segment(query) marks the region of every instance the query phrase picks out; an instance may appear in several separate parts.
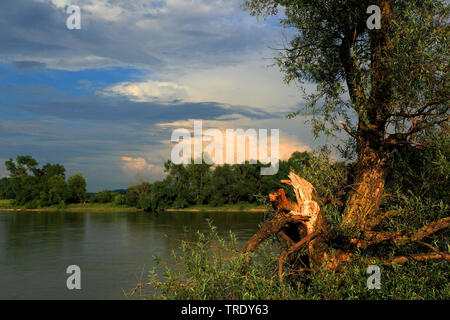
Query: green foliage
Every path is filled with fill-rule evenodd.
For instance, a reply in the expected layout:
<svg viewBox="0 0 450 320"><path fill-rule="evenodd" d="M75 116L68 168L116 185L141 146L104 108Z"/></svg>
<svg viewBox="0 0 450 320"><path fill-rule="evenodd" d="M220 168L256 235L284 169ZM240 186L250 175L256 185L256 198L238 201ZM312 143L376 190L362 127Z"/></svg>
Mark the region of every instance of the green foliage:
<svg viewBox="0 0 450 320"><path fill-rule="evenodd" d="M115 194L114 200L114 204L119 206L126 205L126 195L121 194L117 194L116 196Z"/></svg>
<svg viewBox="0 0 450 320"><path fill-rule="evenodd" d="M138 201L138 208L142 209L145 211L152 211L153 207L152 206L152 198L150 194L145 194L141 196Z"/></svg>
<svg viewBox="0 0 450 320"><path fill-rule="evenodd" d="M0 199L13 199L15 196L14 189L13 191L11 181L10 179L5 177L5 178L0 179Z"/></svg>
<svg viewBox="0 0 450 320"><path fill-rule="evenodd" d="M278 279L277 270L278 257L276 241L263 244L255 253L241 253L235 237L231 232L228 239L219 236L211 224L209 234L197 233L197 240L193 242L182 242L179 248L172 253L173 261L168 265L156 258L157 266L150 271L150 285L152 294L144 297L149 298L193 300L201 299L228 300L255 299L373 299L450 299L449 273L450 269L448 262L438 261L423 263L413 263L406 265L381 266L381 290L369 290L366 285L369 274L365 273L370 263L362 256L357 257L354 263L338 272L333 272L323 269L315 273L303 272L301 277L285 276L282 282Z"/></svg>
<svg viewBox="0 0 450 320"><path fill-rule="evenodd" d="M165 165L167 176L164 180L155 182L151 185L140 185L129 187L126 197L139 208L149 211L156 211L168 208L183 208L202 205L220 206L239 203L266 204L267 195L281 188L286 188L286 192L293 197L292 189L287 187L279 181L285 179L291 170L301 175L315 184L320 197L337 199L343 195L343 189L347 182L348 168L345 163L331 161L328 150L324 150L315 154L307 152L294 152L287 161L280 161L278 174L263 177L260 173L263 166L261 163L253 164L247 162L231 165L227 164L213 167L204 163L200 164L176 165L169 160Z"/></svg>
<svg viewBox="0 0 450 320"><path fill-rule="evenodd" d="M86 187L87 183L85 179L82 174L77 173L72 176L68 178L67 186L68 192L67 203L82 203L86 201L87 196Z"/></svg>
<svg viewBox="0 0 450 320"><path fill-rule="evenodd" d="M48 189L49 187L48 200L49 204L59 204L64 201L65 197L67 193L67 185L63 177L62 177L58 175L55 175L48 179Z"/></svg>
<svg viewBox="0 0 450 320"><path fill-rule="evenodd" d="M368 258L375 256L386 258L401 256L427 251L422 245L413 243L399 248L385 244L374 245L362 252L357 251L353 263L335 272L323 269L313 273L286 274L281 284L276 273L279 253L283 245L275 239L262 244L256 253L242 254L233 234L227 241L219 236L212 225L209 234L198 234L197 242L183 242L180 248L174 252L169 267L159 260L159 266L150 272L150 282L157 298L164 299L385 299L450 299L449 265L445 260L381 266L381 290L369 290L365 284L369 276L366 272L369 262ZM381 223L378 228L385 231L404 232L415 230L431 222L448 216L449 208L448 198L449 170L448 160L450 156L449 135L433 136L430 146L424 149L397 151L389 160L387 166L388 176L386 190L390 193L383 205L383 210L397 210L397 214ZM294 153L289 160L280 163L280 174L285 175L291 169L307 179L316 187L320 197L332 197L343 202L346 196L340 195L352 181L353 165L332 161L326 149L316 154ZM329 234L338 232L342 216L342 207L329 203L321 206L327 219ZM442 230L426 241L443 252L449 252L448 231ZM329 242L331 250L339 244ZM231 166L224 171L232 171ZM251 257L249 265L246 257ZM279 187L274 183L271 188Z"/></svg>
<svg viewBox="0 0 450 320"><path fill-rule="evenodd" d="M406 148L401 149L391 155L388 164L388 169L387 192L392 194L409 196L410 194L421 198L425 197L438 202L442 200L448 203L449 199L450 181L450 142L449 133L429 137L426 142L428 141L427 147L422 149L417 149L412 151Z"/></svg>
<svg viewBox="0 0 450 320"><path fill-rule="evenodd" d="M347 267L341 272L335 272L331 273L325 270L309 275L310 285L306 290L304 298L311 299L329 299L333 300L340 299L377 300L381 299L398 300L433 300L438 299L445 300L450 298L449 273L450 269L448 263L444 261L434 261L426 263L413 263L405 265L380 266L381 272L381 290L375 289L369 290L366 285L366 281L369 276L366 271L369 264L362 256L351 265Z"/></svg>
<svg viewBox="0 0 450 320"><path fill-rule="evenodd" d="M115 197L117 194L113 192L108 190L103 190L105 191L102 191L92 195L89 199L89 202L94 203L108 203L113 202Z"/></svg>
<svg viewBox="0 0 450 320"><path fill-rule="evenodd" d="M136 194L133 190L129 188L126 192L125 195L125 205L126 205L130 207L135 207L137 204L138 198Z"/></svg>
<svg viewBox="0 0 450 320"><path fill-rule="evenodd" d="M243 6L251 15L264 17L277 14L281 7L284 13L280 17L280 24L295 33L276 59L287 83L296 82L300 85L308 102L303 109L290 115L292 117L302 112L308 115L307 119L312 122L315 134L323 133L329 134L341 129L338 120L344 121L353 135L365 140L369 137L363 134L363 128L373 126L384 131L388 126L398 134L399 141L406 142L405 138L428 127L448 121L448 72L449 32L448 22L450 10L447 0L427 0L415 1L405 0L383 1L392 12L392 22L388 24L389 19L386 11L381 18L382 25L380 30L369 30L366 22L369 16L365 10L375 2L368 0L355 1L351 0L246 0ZM315 92L311 93L303 84L311 82L317 84ZM389 106L382 107L385 101L389 101Z"/></svg>
<svg viewBox="0 0 450 320"><path fill-rule="evenodd" d="M216 230L212 225L209 234L197 233L198 239L195 243L182 242L178 252L173 251L173 259L172 268L161 264L150 272L150 282L160 299L221 299L225 300L234 299L286 299L293 295L294 290L290 288L280 289L278 279L272 271L276 265L276 261L269 248L265 247L260 252L260 259L251 259L248 265L246 259L248 255L240 254L235 236L230 232L229 241L219 237ZM163 281L159 281L158 268L163 268Z"/></svg>
<svg viewBox="0 0 450 320"><path fill-rule="evenodd" d="M86 182L81 174L76 174L68 179L68 184L65 180L65 167L59 164L53 164L47 163L38 169L38 162L30 156L18 156L16 160L10 159L4 163L9 173L9 177L0 180L0 199L14 199L14 205L19 206L25 206L25 208L32 209L55 205L61 206L67 203L76 203L83 202L86 197Z"/></svg>

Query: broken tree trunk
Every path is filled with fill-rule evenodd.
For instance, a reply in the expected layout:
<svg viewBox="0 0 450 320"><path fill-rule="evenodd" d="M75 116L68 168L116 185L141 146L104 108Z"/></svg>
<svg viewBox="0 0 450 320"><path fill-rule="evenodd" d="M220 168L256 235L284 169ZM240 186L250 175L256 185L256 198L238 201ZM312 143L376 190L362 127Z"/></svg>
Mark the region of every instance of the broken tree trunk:
<svg viewBox="0 0 450 320"><path fill-rule="evenodd" d="M274 235L280 235L286 242L286 248L280 255L278 265L278 276L282 279L284 266L291 254L298 253L307 248L309 263L314 271L323 266L332 271L352 261L354 253L350 250L358 248L364 250L370 245L387 241L393 243L398 247L412 242L416 242L432 249L433 253L422 253L411 255L407 257L394 257L386 259L371 256L368 261L375 261L383 264L390 263L402 263L412 261L425 261L431 259L444 259L450 262L450 254L441 252L432 246L420 241L425 237L450 226L450 218L447 217L409 233L375 232L371 230L385 218L391 216L397 212L376 213L364 226L358 233L359 237L349 240L348 245L334 251L332 256L326 240L330 241L326 228L326 220L320 207L317 193L312 184L290 171L289 180L281 180L292 187L296 197L296 201L288 201L283 189L279 189L276 193L270 194L269 198L275 210L275 216L261 227L248 241L245 246L243 252L250 252L255 250L261 242Z"/></svg>
<svg viewBox="0 0 450 320"><path fill-rule="evenodd" d="M318 268L325 261L328 254L328 249L324 241L324 237L326 233L326 225L324 217L319 206L317 193L311 183L292 172L289 175L289 180L281 181L292 186L296 196L296 202L290 201L287 198L283 189L268 196L276 212L275 217L261 227L259 231L249 239L244 248L244 252L253 251L263 241L272 235L279 234L287 241L287 249L281 254L279 263L280 267L279 273L281 278L282 267L289 255L303 248L308 248L308 254L313 268Z"/></svg>

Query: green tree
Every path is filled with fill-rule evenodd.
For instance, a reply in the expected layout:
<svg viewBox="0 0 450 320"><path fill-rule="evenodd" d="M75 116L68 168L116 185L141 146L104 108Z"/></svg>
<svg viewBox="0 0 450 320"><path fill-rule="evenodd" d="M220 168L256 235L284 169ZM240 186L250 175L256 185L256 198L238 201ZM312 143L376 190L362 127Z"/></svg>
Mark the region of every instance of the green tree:
<svg viewBox="0 0 450 320"><path fill-rule="evenodd" d="M9 171L11 178L20 178L32 174L36 174L37 170L38 163L35 159L30 156L25 156L19 155L15 161L11 158L5 162L6 169Z"/></svg>
<svg viewBox="0 0 450 320"><path fill-rule="evenodd" d="M428 0L415 1L405 0L369 0L365 1L342 0L247 0L243 6L254 16L275 15L280 7L284 7L284 15L279 22L284 26L298 31L276 60L288 83L295 81L303 85L307 81L317 84L317 92L305 94L309 101L304 111L311 115L315 133L324 132L329 134L342 127L356 143L357 158L354 183L346 204L342 226L359 236L371 221L378 219L382 213L379 209L386 180L386 162L393 151L403 146L410 146L412 150L421 145L417 138L428 130L441 132L448 129L449 101L448 73L449 31L449 7L446 1ZM368 30L366 9L371 5L377 5L381 10L381 29Z"/></svg>
<svg viewBox="0 0 450 320"><path fill-rule="evenodd" d="M15 195L12 189L12 187L11 178L6 177L1 179L0 180L0 199L14 199L15 197Z"/></svg>
<svg viewBox="0 0 450 320"><path fill-rule="evenodd" d="M448 140L449 99L448 60L450 29L448 24L450 12L448 2L443 0L361 0L246 0L244 6L252 15L261 16L275 15L282 6L284 13L279 23L296 33L276 58L287 83L296 82L303 86L307 82L315 84L317 89L313 92L303 91L308 101L305 108L287 117L294 117L301 113L309 115L315 133L335 134L339 129L347 132L350 144L355 146L356 162L352 169L353 181L346 197L346 202L339 216L340 224L335 233L346 239L347 248L338 245L339 240L325 231L326 222L324 213L319 210L312 228L320 234L309 246L308 255L313 266L319 267L323 262L334 268L352 257L351 248L367 249L371 245L382 243L394 243L398 247L418 241L450 225L448 216L443 217L441 208L436 216L437 220L415 231L400 228L405 226L399 223L395 232L377 229L392 212L383 212L382 200L387 198L385 190L389 161L400 150L406 150L411 157L430 147L436 136L445 136ZM280 231L274 219L261 229L246 245L247 250L254 250L260 240L267 238L268 230L275 233ZM293 175L292 187L298 192L317 202L321 201L311 184L299 183L299 178ZM375 4L380 8L381 29L369 29L367 8ZM280 213L293 205L286 200L283 193L279 193L274 199L279 205ZM342 165L332 166L311 162L339 176ZM336 188L335 179L317 180L318 190L327 183ZM299 194L296 206L303 207ZM331 251L330 243L340 249Z"/></svg>
<svg viewBox="0 0 450 320"><path fill-rule="evenodd" d="M109 190L105 190L92 195L91 196L89 199L89 202L96 203L109 203L113 202L116 193L113 192Z"/></svg>
<svg viewBox="0 0 450 320"><path fill-rule="evenodd" d="M39 198L40 193L39 188L38 168L37 170L38 162L30 156L17 156L16 160L10 159L5 162L6 169L9 171L9 184L10 190L14 195L14 199L16 203L22 205Z"/></svg>
<svg viewBox="0 0 450 320"><path fill-rule="evenodd" d="M128 188L125 194L125 204L128 206L133 207L137 205L138 198L136 192L135 192L132 187Z"/></svg>
<svg viewBox="0 0 450 320"><path fill-rule="evenodd" d="M49 192L48 195L48 200L50 205L65 203L67 192L67 185L65 180L62 176L58 175L53 175L55 176L50 177L48 181Z"/></svg>
<svg viewBox="0 0 450 320"><path fill-rule="evenodd" d="M207 194L208 194L206 186L209 182L210 176L210 171L211 165L207 164L203 159L202 163L196 164L193 162L186 166L186 175L188 180L190 199L193 203L198 204L205 204Z"/></svg>
<svg viewBox="0 0 450 320"><path fill-rule="evenodd" d="M210 185L208 189L210 193L209 198L212 205L220 206L221 205L233 202L233 187L235 180L233 173L232 166L228 164L224 164L215 168L212 174L211 181Z"/></svg>
<svg viewBox="0 0 450 320"><path fill-rule="evenodd" d="M122 205L126 205L126 196L123 194L117 194L114 198L114 204L117 205L121 206Z"/></svg>

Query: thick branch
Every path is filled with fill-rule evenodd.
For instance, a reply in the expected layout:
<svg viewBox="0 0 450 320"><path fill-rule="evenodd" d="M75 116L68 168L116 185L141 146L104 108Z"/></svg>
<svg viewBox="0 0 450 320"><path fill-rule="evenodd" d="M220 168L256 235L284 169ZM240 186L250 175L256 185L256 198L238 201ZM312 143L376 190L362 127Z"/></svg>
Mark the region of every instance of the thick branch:
<svg viewBox="0 0 450 320"><path fill-rule="evenodd" d="M439 254L448 261L450 261L450 254L441 251L427 243L425 243L421 241L416 241L416 242L429 248L436 253Z"/></svg>
<svg viewBox="0 0 450 320"><path fill-rule="evenodd" d="M426 237L442 229L448 228L450 225L450 217L446 217L421 228L415 231L407 233L403 235L393 232L377 232L369 231L365 232L365 236L368 241L368 244L373 244L380 243L386 241L392 241L395 245L399 246L407 244L412 242L416 242L421 240Z"/></svg>
<svg viewBox="0 0 450 320"><path fill-rule="evenodd" d="M279 233L282 228L287 224L293 222L300 222L308 219L302 217L282 214L278 214L271 220L265 224L249 239L244 248L242 252L249 252L254 251L259 244L271 236Z"/></svg>
<svg viewBox="0 0 450 320"><path fill-rule="evenodd" d="M444 258L441 254L433 252L434 253L427 253L413 254L406 256L400 256L384 259L379 258L377 257L373 257L369 258L369 262L370 261L387 265L394 263L407 263L417 261L426 261L431 260L440 259ZM446 258L445 258L447 262L450 262L450 259Z"/></svg>
<svg viewBox="0 0 450 320"><path fill-rule="evenodd" d="M319 235L322 231L323 230L318 230L310 234L298 242L294 245L283 251L280 255L278 265L278 274L281 281L283 277L282 274L282 269L285 262L289 255L300 249L304 247L311 241Z"/></svg>
<svg viewBox="0 0 450 320"><path fill-rule="evenodd" d="M290 247L294 245L295 243L285 232L281 231L278 234L286 241L287 247Z"/></svg>
<svg viewBox="0 0 450 320"><path fill-rule="evenodd" d="M366 226L368 230L372 230L375 227L385 219L393 216L397 214L399 212L396 210L393 210L385 212L373 217L372 219L368 221Z"/></svg>

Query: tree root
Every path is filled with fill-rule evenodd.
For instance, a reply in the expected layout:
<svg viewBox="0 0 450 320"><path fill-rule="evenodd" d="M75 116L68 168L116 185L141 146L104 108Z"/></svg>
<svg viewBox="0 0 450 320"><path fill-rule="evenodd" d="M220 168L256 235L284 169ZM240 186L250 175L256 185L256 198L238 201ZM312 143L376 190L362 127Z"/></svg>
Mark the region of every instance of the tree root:
<svg viewBox="0 0 450 320"><path fill-rule="evenodd" d="M412 242L416 242L425 246L432 250L433 252L408 255L389 258L374 257L368 258L368 261L384 264L403 263L414 261L425 261L437 259L444 259L450 263L450 254L442 252L421 240L434 233L450 226L450 217L443 218L414 231L402 234L398 232L376 232L371 230L384 219L395 215L398 211L389 211L367 220L364 224L366 230L359 239L353 239L342 248L337 250L331 257L326 239L329 235L326 230L325 219L318 204L319 200L316 191L310 183L291 172L288 180L280 180L293 188L296 196L296 202L288 200L283 189L268 196L276 212L275 217L262 226L248 241L244 247L243 252L250 252L255 250L261 242L274 235L280 235L286 242L287 247L280 255L278 261L278 274L280 281L283 280L283 268L290 255L296 252L300 253L307 248L308 252L308 258L313 270L317 270L318 267L324 266L331 271L338 270L341 266L349 263L354 259L355 255L350 249L354 246L365 250L368 245L389 241L398 247ZM301 226L306 230L306 235L299 231Z"/></svg>

